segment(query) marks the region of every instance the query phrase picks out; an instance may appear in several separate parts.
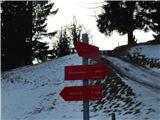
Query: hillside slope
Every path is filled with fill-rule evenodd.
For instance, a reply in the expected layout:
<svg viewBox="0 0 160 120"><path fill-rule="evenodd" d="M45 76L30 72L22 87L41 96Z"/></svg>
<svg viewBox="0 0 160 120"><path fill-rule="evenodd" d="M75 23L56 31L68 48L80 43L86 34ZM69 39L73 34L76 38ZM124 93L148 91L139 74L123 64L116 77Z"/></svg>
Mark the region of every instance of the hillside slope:
<svg viewBox="0 0 160 120"><path fill-rule="evenodd" d="M2 94L2 120L82 120L82 102L65 102L59 95L60 91L66 86L77 86L82 85L82 81L64 81L64 66L73 65L77 65L82 63L81 58L76 54L64 57L36 65L24 67L3 73L2 76L1 88ZM101 84L103 87L103 99L100 101L90 101L90 116L91 120L111 120L110 114L114 112L116 115L117 120L159 120L160 116L160 91L154 86L148 86L148 84L153 84L159 86L159 76L158 78L159 69L154 69L157 72L151 76L142 69L137 68L137 66L133 64L128 63L118 58L108 57L110 56L105 56L106 59L115 66L116 66L117 70L121 71L125 70L124 75L117 73L113 70L104 80L95 80L94 82L90 82L90 84ZM142 84L138 81L131 79L133 77L127 77L128 73L136 76L137 74L139 79L144 80L143 82L148 83L146 84ZM154 81L150 80L154 77ZM147 69L153 69L148 67Z"/></svg>

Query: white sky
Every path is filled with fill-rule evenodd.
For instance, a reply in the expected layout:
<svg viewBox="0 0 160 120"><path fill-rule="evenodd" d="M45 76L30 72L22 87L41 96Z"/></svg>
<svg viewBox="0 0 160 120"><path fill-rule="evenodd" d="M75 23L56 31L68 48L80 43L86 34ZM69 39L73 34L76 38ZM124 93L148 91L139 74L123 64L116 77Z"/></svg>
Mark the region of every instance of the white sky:
<svg viewBox="0 0 160 120"><path fill-rule="evenodd" d="M107 37L103 34L99 32L97 27L96 24L96 17L93 16L100 14L98 13L101 13L101 7L99 7L97 6L102 6L101 2L105 1L103 0L53 0L55 3L55 7L53 8L59 8L59 10L56 15L48 17L48 31L51 32L57 30L58 30L63 26L69 25L71 24L73 20L73 16L75 16L77 20L78 23L82 24L85 28L87 32L89 32L90 40L90 44L96 45L97 46L102 50L109 50L113 49L119 45L127 44L127 36L120 36L115 32L113 32L113 35L109 37ZM138 41L138 42L142 42L153 39L152 34L152 33L153 32L145 33L138 30L133 33L135 34ZM92 9L88 9L93 7L97 7L99 8ZM96 4L93 3L98 3Z"/></svg>

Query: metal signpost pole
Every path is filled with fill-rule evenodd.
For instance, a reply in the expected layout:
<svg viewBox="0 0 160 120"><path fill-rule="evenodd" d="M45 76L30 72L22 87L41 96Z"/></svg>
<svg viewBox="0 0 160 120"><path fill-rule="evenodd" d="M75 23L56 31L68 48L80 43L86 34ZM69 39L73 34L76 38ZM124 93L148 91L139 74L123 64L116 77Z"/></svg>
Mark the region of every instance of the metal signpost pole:
<svg viewBox="0 0 160 120"><path fill-rule="evenodd" d="M89 101L83 101L83 120L89 120ZM84 43L88 43L88 34L86 33L84 34L82 34L82 40ZM88 63L88 59L87 58L83 58L83 65L87 65ZM83 80L83 86L87 86L88 84L88 80Z"/></svg>

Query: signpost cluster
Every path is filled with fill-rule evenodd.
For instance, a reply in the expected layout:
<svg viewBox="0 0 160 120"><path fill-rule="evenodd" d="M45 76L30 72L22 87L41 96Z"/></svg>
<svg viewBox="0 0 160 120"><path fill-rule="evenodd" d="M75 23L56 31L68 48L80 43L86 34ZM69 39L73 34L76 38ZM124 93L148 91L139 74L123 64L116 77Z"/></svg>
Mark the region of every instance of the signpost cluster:
<svg viewBox="0 0 160 120"><path fill-rule="evenodd" d="M78 42L76 46L76 49L79 56L83 57L83 65L65 66L65 80L69 81L72 80L83 80L83 86L78 86L66 87L62 90L60 94L65 101L82 101L83 99L83 120L89 120L89 100L101 100L102 98L102 87L99 85L88 85L88 80L100 80L104 78L109 72L109 69L104 65L100 64L88 65L88 59L91 59L96 61L99 60L100 56L99 48L88 44L88 36L87 34L83 34L82 37L83 42Z"/></svg>

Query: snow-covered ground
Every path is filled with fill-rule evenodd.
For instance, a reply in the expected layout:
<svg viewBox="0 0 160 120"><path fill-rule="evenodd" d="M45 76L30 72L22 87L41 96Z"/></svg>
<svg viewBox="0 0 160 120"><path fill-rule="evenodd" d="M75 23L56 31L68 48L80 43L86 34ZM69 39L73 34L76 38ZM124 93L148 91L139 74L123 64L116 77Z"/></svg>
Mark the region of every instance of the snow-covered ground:
<svg viewBox="0 0 160 120"><path fill-rule="evenodd" d="M138 82L149 86L155 89L156 89L160 90L160 78L159 74L154 73L156 74L154 76L151 72L150 74L148 69L147 69L144 71L145 70L140 68L142 67L138 67L129 63L128 63L125 61L121 60L117 58L111 57L106 57L108 61L109 60L119 72L129 78Z"/></svg>
<svg viewBox="0 0 160 120"><path fill-rule="evenodd" d="M140 53L140 54L145 56L146 58L159 59L160 59L160 45L141 45L134 47L129 50L130 54L136 53Z"/></svg>
<svg viewBox="0 0 160 120"><path fill-rule="evenodd" d="M131 57L136 57L137 60L142 62L144 63L148 63L145 65L145 64L143 65L147 68L149 68L149 73L150 74L155 74L160 72L160 45L156 44L158 45L140 45L133 47L130 49L129 49L128 53L129 51L129 55L133 56ZM158 69L157 67L149 67L154 65L151 65L154 63L154 64L156 63L158 67L159 65ZM143 70L147 72L148 72L148 71L145 70L145 69ZM146 65L150 63L151 63L150 65ZM160 73L159 76L160 78ZM143 60L145 61L142 61Z"/></svg>
<svg viewBox="0 0 160 120"><path fill-rule="evenodd" d="M72 55L49 61L36 65L23 67L3 73L2 74L1 90L2 92L2 120L83 120L82 105L82 101L76 102L66 102L58 95L65 86L77 86L82 85L82 81L64 81L64 66L73 65L78 65L82 63L81 57L76 54ZM149 86L145 84L140 83L131 79L127 76L119 76L126 84L132 88L135 95L134 99L135 99L141 103L138 107L140 108L139 114L124 114L127 110L119 114L115 112L117 120L160 120L160 93L159 89L151 88L155 86ZM127 70L124 72L138 77L142 80L147 83L152 84L159 86L160 80L157 76L149 75L141 69L135 68L135 66L115 58L108 57L107 59L111 61L115 65L122 68L122 70ZM106 111L106 109L112 109L111 105L114 100L111 102L107 102L106 97L104 97L103 100L104 103L100 106L97 105L96 111L92 110L94 107L97 101L93 102L90 106L90 120L111 120L111 118ZM123 103L123 101L116 101L116 103ZM126 94L122 92L121 95Z"/></svg>
<svg viewBox="0 0 160 120"><path fill-rule="evenodd" d="M74 119L74 120L78 119L82 119L81 106L82 102L65 102L59 95L60 91L66 86L72 85L81 85L80 81L73 82L75 81L68 82L64 82L64 66L68 65L81 64L81 58L76 55L72 55L66 57L60 58L56 60L50 61L37 65L25 67L4 73L2 76L2 120L53 120Z"/></svg>

